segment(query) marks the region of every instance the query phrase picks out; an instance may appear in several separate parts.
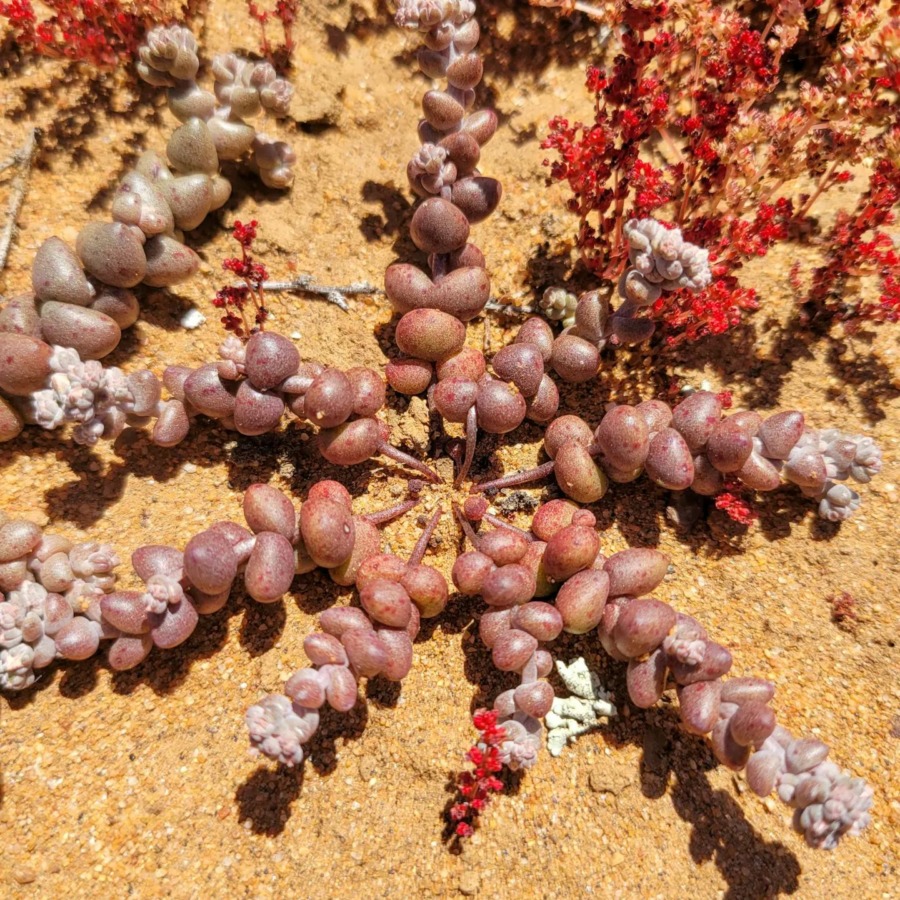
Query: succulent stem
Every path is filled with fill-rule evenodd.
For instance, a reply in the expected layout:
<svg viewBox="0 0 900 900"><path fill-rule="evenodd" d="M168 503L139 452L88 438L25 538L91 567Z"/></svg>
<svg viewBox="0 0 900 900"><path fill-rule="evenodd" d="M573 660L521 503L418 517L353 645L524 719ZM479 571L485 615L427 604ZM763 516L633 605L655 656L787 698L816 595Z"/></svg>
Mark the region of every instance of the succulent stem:
<svg viewBox="0 0 900 900"><path fill-rule="evenodd" d="M385 509L363 515L361 518L370 524L378 527L400 517L415 507L419 502L419 498L413 498L399 503Z"/></svg>
<svg viewBox="0 0 900 900"><path fill-rule="evenodd" d="M458 486L464 481L470 470L474 458L474 454L477 440L477 412L476 407L474 403L467 413L466 422L466 431L465 454L462 465L453 486Z"/></svg>
<svg viewBox="0 0 900 900"><path fill-rule="evenodd" d="M439 506L434 512L423 530L409 558L409 566L418 566L424 557L426 551L431 538L443 513L443 509Z"/></svg>
<svg viewBox="0 0 900 900"><path fill-rule="evenodd" d="M470 493L483 493L535 482L544 478L553 473L555 466L555 462L551 460L546 463L534 468L517 472L494 480L473 484Z"/></svg>
<svg viewBox="0 0 900 900"><path fill-rule="evenodd" d="M378 452L420 473L430 482L435 484L442 483L441 477L433 470L425 464L409 454L384 441L379 445Z"/></svg>

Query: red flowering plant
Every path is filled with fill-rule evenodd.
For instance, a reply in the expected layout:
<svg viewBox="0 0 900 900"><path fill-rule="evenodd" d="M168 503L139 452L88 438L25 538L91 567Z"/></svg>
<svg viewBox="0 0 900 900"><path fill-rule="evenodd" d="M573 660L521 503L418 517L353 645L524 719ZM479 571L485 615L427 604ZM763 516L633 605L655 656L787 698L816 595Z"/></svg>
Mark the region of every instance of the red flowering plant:
<svg viewBox="0 0 900 900"><path fill-rule="evenodd" d="M234 222L232 235L241 247L241 256L228 258L223 261L223 268L241 279L244 284L236 285L227 285L218 290L212 302L215 307L224 311L221 321L226 331L233 333L236 337L248 340L252 334L263 330L268 315L263 284L269 277L266 268L252 257L252 245L257 235L258 222L253 220L245 225L239 221Z"/></svg>
<svg viewBox="0 0 900 900"><path fill-rule="evenodd" d="M262 8L253 0L247 0L248 14L260 25L261 37L261 54L279 70L290 68L295 43L293 31L297 16L298 0L276 0L273 9L269 10ZM278 45L273 45L268 38L267 26L271 19L277 20L282 27L283 41Z"/></svg>
<svg viewBox="0 0 900 900"><path fill-rule="evenodd" d="M852 0L820 10L821 0L768 0L768 20L757 22L714 0L651 2L647 0L612 0L595 9L618 41L611 67L590 66L585 83L595 99L593 124L553 118L543 148L557 151L557 160L546 160L553 180L566 181L573 192L567 206L580 217L577 243L587 268L604 280L615 281L627 266L628 248L622 229L629 219L655 218L682 231L684 239L709 251L712 281L699 292L680 290L662 295L649 314L666 325L665 339L669 346L727 330L758 305L757 291L741 284L737 273L750 258L765 256L773 245L810 229L809 212L815 201L831 188L853 178L848 167L873 157L875 163L869 189L856 213L843 215L825 245L826 264L816 272L809 304L825 319L896 319L900 314L897 285L900 273L888 239L872 230L890 222L898 199L900 57L896 2L885 16L874 0ZM879 303L853 302L844 293L850 276L879 273L883 290ZM785 72L803 59L806 80L786 91ZM790 194L787 187L802 175L813 179L812 192Z"/></svg>
<svg viewBox="0 0 900 900"><path fill-rule="evenodd" d="M18 51L53 58L87 63L95 69L112 70L136 57L138 47L149 28L178 18L182 21L189 20L196 10L197 0L190 0L181 6L174 6L164 0L138 0L126 4L118 0L42 0L41 6L51 14L39 18L30 0L0 0L0 19L6 19L7 27L3 44L15 47Z"/></svg>
<svg viewBox="0 0 900 900"><path fill-rule="evenodd" d="M497 724L498 714L496 710L479 709L473 716L473 724L479 732L479 739L467 754L467 758L474 766L473 770L464 772L458 776L457 787L461 800L452 806L449 811L454 836L458 838L469 838L474 832L475 820L485 808L492 795L503 790L503 782L496 776L502 771L503 765L500 760L500 746L506 738L505 729Z"/></svg>

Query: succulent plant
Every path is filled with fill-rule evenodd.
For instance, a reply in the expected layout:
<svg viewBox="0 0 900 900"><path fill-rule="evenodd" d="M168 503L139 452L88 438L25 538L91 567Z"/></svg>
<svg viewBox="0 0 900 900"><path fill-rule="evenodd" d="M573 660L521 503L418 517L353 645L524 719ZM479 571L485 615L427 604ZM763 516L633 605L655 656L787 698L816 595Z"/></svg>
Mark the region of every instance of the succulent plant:
<svg viewBox="0 0 900 900"><path fill-rule="evenodd" d="M195 369L169 365L160 379L147 369L126 376L120 369L81 359L74 349L49 345L28 336L0 334L0 350L8 346L24 363L17 365L0 363L0 386L21 396L11 398L9 407L18 422L30 422L49 430L76 422L72 435L75 443L93 445L99 438L114 439L128 426L141 427L156 418L149 439L161 447L172 447L184 440L198 414L219 421L226 427L245 435L261 435L279 427L286 412L318 427L317 448L328 461L337 465L356 465L380 453L417 471L430 481L439 481L437 474L425 464L390 444L388 428L374 416L384 405L385 391L381 376L372 369L357 367L344 371L314 362L303 363L292 341L274 332L257 332L245 343L229 336L220 347L220 360ZM172 397L166 401L161 395L164 386Z"/></svg>
<svg viewBox="0 0 900 900"><path fill-rule="evenodd" d="M320 481L311 486L298 514L289 497L266 484L252 484L244 494L243 507L248 528L221 520L193 537L182 551L164 545L144 545L132 553L132 565L145 589L115 591L115 570L120 561L108 544L74 543L57 535L46 535L30 521L0 517L0 688L17 692L33 685L35 673L58 658L80 661L96 654L102 640L112 640L107 657L112 670L134 669L155 647L168 651L190 638L201 616L217 612L225 605L236 578L242 573L245 591L258 603L276 603L290 588L295 576L323 566L338 585L352 585L364 563L380 552L379 526L408 511L419 501L413 497L383 511L355 517L348 491L336 481ZM432 578L411 571L409 588L412 597L421 597L432 615L442 609L448 595L444 583L441 603ZM413 569L419 569L424 543Z"/></svg>
<svg viewBox="0 0 900 900"><path fill-rule="evenodd" d="M475 489L482 492L523 484L554 474L561 491L577 502L591 503L603 498L610 482L630 482L644 473L659 486L675 491L689 490L710 497L724 490L728 477L753 491L773 491L785 481L799 486L804 495L818 501L819 516L833 522L847 520L860 505L860 496L843 482L849 479L865 484L881 470L881 453L870 437L845 434L836 429L817 431L806 426L803 414L791 409L763 418L753 411L740 411L724 417L720 398L709 390L692 393L673 409L661 401L646 401L636 406L613 404L594 431L579 416L567 415L554 419L546 429L543 447L552 460L536 468L478 484Z"/></svg>
<svg viewBox="0 0 900 900"><path fill-rule="evenodd" d="M266 63L252 63L230 53L214 60L215 95L200 88L195 79L199 66L196 41L187 27L175 25L153 28L139 52L138 73L149 84L167 88L169 107L182 124L171 134L166 149L167 163L153 151L146 151L113 191L110 222L90 222L80 230L74 249L56 236L42 242L32 263L32 292L12 299L0 313L0 335L16 334L74 350L83 361L100 359L115 350L123 331L137 320L140 306L133 290L142 285L158 288L171 287L195 275L201 260L184 242L184 232L196 229L209 213L222 207L231 195L231 184L220 173L220 161L246 161L269 187L283 189L291 186L296 158L290 147L259 132L244 120L264 110L276 116L286 116L293 88ZM0 441L16 436L22 425L6 398L0 396ZM19 340L18 354L27 354L26 342ZM19 395L0 384L0 390Z"/></svg>
<svg viewBox="0 0 900 900"><path fill-rule="evenodd" d="M100 609L103 598L112 589L119 560L109 545L92 542L76 544L58 535L45 535L40 527L25 519L13 519L0 512L0 678L0 689L16 691L30 687L38 677L36 673L50 665L55 659L82 660L95 654L101 640L115 636L115 630L103 621Z"/></svg>
<svg viewBox="0 0 900 900"><path fill-rule="evenodd" d="M874 792L866 783L826 759L829 747L817 739L797 739L777 723L770 702L774 695L774 684L754 677L726 678L732 666L731 652L711 639L699 621L650 596L668 571L669 558L654 549L634 548L604 556L600 547L593 514L568 501L554 500L537 508L530 534L504 527L476 534L459 508L456 512L474 549L458 557L453 569L453 582L462 594L481 595L488 607L479 620L479 634L498 670L518 673L520 684L499 694L492 705L506 738L500 744L500 760L512 770L534 766L544 737L541 721L553 707L554 690L545 679L554 663L546 647L562 633L595 634L608 656L627 665L626 682L630 701L639 708L648 708L660 701L666 691L675 688L683 730L709 739L718 762L734 770L746 769L749 786L762 797L774 792L795 810L794 824L812 847L832 849L844 835L858 835L867 825Z"/></svg>
<svg viewBox="0 0 900 900"><path fill-rule="evenodd" d="M413 662L413 643L419 631L421 618L431 618L441 613L449 597L445 578L435 569L421 564L431 536L442 512L439 507L429 520L408 561L391 554L377 553L377 543L367 545L368 555L356 554L352 574L362 607L336 607L322 613L319 620L321 630L306 637L303 648L312 665L294 672L284 684L284 694L269 694L247 710L246 722L253 750L290 767L303 762L303 745L311 739L319 725L319 710L326 704L339 712L347 712L357 704L358 679L380 676L399 683L409 672Z"/></svg>
<svg viewBox="0 0 900 900"><path fill-rule="evenodd" d="M548 291L540 306L565 328L557 337L543 318L530 318L490 360L466 344L466 324L482 312L491 290L482 252L469 241L470 227L490 215L500 200L500 183L478 173L479 154L498 126L492 110L471 111L483 66L475 50L480 35L471 0L400 0L396 21L425 35L418 63L427 77L448 79L446 88L425 93L420 147L406 170L419 202L411 222L412 241L428 255L430 274L400 262L385 272L385 290L399 318L394 338L402 355L386 364L386 382L402 395L424 394L444 420L466 427L456 484L465 480L475 457L477 430L507 435L527 419L542 426L549 463L478 485L455 516L472 548L456 556L451 579L460 593L485 600L478 631L497 670L516 675L518 684L497 696L489 723L500 765L523 770L537 763L543 742L543 719L554 706L550 645L564 632L596 638L610 657L627 665L626 686L633 705L648 709L674 687L684 730L709 739L715 756L726 767L746 770L748 783L760 796L775 792L795 810L794 824L812 846L830 848L867 825L873 791L827 759L828 747L816 739L796 739L774 721L773 684L756 678L727 678L733 658L697 621L652 596L668 569L668 558L651 548L632 548L605 557L594 513L579 506L603 498L610 483L647 477L666 489L712 497L731 484L768 492L789 481L817 501L823 518L842 522L860 505L846 481L868 483L881 469L881 452L870 437L810 428L796 409L764 417L748 410L725 415L718 395L696 391L674 408L658 400L610 406L595 429L577 415L557 416L560 395L550 372L573 384L595 377L605 343L635 343L650 337L652 322L635 315L669 289L699 290L710 280L706 253L651 218L626 224L631 266L621 278L617 311L598 291L576 297L561 289ZM355 465L381 453L435 482L442 480L426 464L392 446L377 414L385 404L385 384L377 371L304 361L292 340L268 330L222 343L218 359L196 368L171 364L160 378L147 369L127 374L99 363L138 316L137 285L169 286L193 275L199 260L181 238L227 200L231 187L219 173L220 160L244 160L270 188L290 185L294 153L245 122L262 111L286 115L291 89L269 66L228 54L213 61L214 94L199 88L196 43L186 28L154 28L140 52L139 75L168 92L168 104L182 124L169 139L166 162L149 151L121 181L112 199L112 222L87 224L72 248L52 237L37 250L32 271L33 293L9 301L0 313L0 441L15 437L27 421L51 430L71 422L75 442L89 445L147 425L152 443L172 448L205 418L250 437L278 429L286 412L317 427L317 450L332 465ZM246 527L222 520L192 537L183 548L143 545L131 555L141 590L115 590L116 555L108 545L72 542L0 512L0 689L25 690L54 659L86 660L109 640L108 663L114 671L135 668L157 647L166 651L188 641L202 616L222 610L237 579L259 604L278 603L297 577L322 567L337 585L355 588L359 605L326 610L303 645L310 663L246 712L252 749L290 767L300 764L326 705L345 713L356 704L359 679L380 677L399 682L409 673L421 619L439 616L449 601L445 576L422 562L442 512L435 509L408 561L381 551L379 526L415 507L422 484L410 482L410 498L379 512L356 516L349 491L336 480L313 483L299 511L287 495L266 484L252 484L242 497ZM552 475L566 497L539 505L526 532L489 513L482 494Z"/></svg>

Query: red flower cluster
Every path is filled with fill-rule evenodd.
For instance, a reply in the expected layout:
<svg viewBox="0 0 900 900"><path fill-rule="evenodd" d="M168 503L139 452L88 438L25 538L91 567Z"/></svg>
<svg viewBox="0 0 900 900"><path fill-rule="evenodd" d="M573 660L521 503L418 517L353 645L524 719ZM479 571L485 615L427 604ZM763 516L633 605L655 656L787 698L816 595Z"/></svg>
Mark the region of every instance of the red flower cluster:
<svg viewBox="0 0 900 900"><path fill-rule="evenodd" d="M254 0L247 0L248 14L259 24L261 33L261 54L279 69L285 69L290 67L295 45L293 30L297 15L298 0L277 0L272 12L260 8ZM266 28L267 23L273 16L281 25L284 39L282 44L273 48L269 41Z"/></svg>
<svg viewBox="0 0 900 900"><path fill-rule="evenodd" d="M557 153L556 161L545 160L553 180L568 182L572 195L567 207L580 218L577 240L585 264L600 278L615 282L627 264L624 221L651 216L682 230L686 239L709 250L714 282L700 294L670 293L650 313L665 326L658 331L670 345L725 331L758 305L755 291L741 285L736 274L749 258L765 256L772 246L807 229L810 207L824 192L851 179L847 167L872 154L881 160L864 201L854 215L842 215L830 239L828 264L816 272L811 304L832 319L864 318L882 320L900 318L900 270L887 238L871 231L883 225L898 200L896 165L900 152L897 50L900 46L900 28L888 18L876 29L870 19L871 0L861 0L834 10L841 18L830 39L804 17L820 0L791 4L770 0L771 16L762 29L726 4L708 0L685 3L627 3L616 5L607 24L621 43L610 70L590 66L585 83L595 99L593 124L554 117L542 146ZM797 99L773 93L781 81L785 55L803 35L803 56L816 83L803 81ZM836 302L849 274L878 274L883 288L878 304ZM815 190L795 197L775 195L801 174L814 178ZM840 34L840 54L830 45L834 34Z"/></svg>
<svg viewBox="0 0 900 900"><path fill-rule="evenodd" d="M729 491L725 491L717 495L714 499L716 509L723 510L733 521L748 527L758 516L744 497Z"/></svg>
<svg viewBox="0 0 900 900"><path fill-rule="evenodd" d="M98 69L112 69L133 58L147 31L155 25L171 21L173 16L164 0L139 0L126 4L118 0L43 0L42 5L50 9L51 15L39 21L30 0L0 1L0 17L8 21L7 39L20 50L52 58L86 62Z"/></svg>
<svg viewBox="0 0 900 900"><path fill-rule="evenodd" d="M900 167L887 159L882 159L871 177L868 190L852 213L841 212L828 239L828 257L825 265L814 271L812 288L806 306L807 315L813 319L823 317L827 320L836 318L845 322L845 329L856 330L863 320L900 322L900 248L888 234L877 229L893 224L896 220L894 209L900 201ZM879 280L880 292L877 302L848 302L848 283L850 279L873 276ZM900 140L900 128L896 128L897 135Z"/></svg>
<svg viewBox="0 0 900 900"><path fill-rule="evenodd" d="M721 334L740 323L743 312L756 310L759 306L755 289L740 288L735 277L724 277L715 280L709 287L699 292L680 291L661 297L651 308L652 316L665 323L667 331L664 340L668 346L674 346L709 335Z"/></svg>
<svg viewBox="0 0 900 900"><path fill-rule="evenodd" d="M499 748L506 736L503 727L497 724L497 711L481 709L476 712L473 718L474 727L480 732L480 740L467 752L467 758L475 766L474 770L461 773L458 779L458 790L463 800L451 807L449 814L452 822L456 823L453 834L464 839L474 834L474 821L486 806L492 794L503 790L503 783L495 776L504 768L499 759Z"/></svg>
<svg viewBox="0 0 900 900"><path fill-rule="evenodd" d="M244 285L227 285L218 290L212 302L214 307L226 310L221 320L225 330L247 340L253 333L263 330L268 317L263 286L269 276L265 267L255 261L252 255L252 245L257 235L258 222L254 220L245 225L239 221L234 222L232 235L241 247L241 257L226 258L223 262L223 269L243 280ZM255 308L252 326L248 318L246 307L251 302Z"/></svg>

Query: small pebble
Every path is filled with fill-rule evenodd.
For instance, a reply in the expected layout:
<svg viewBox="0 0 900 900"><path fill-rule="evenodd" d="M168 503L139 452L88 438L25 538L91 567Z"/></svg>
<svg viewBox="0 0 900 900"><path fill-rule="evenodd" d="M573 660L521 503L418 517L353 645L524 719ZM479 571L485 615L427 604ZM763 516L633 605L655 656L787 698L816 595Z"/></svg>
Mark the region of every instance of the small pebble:
<svg viewBox="0 0 900 900"><path fill-rule="evenodd" d="M23 885L32 883L36 880L37 874L33 868L26 866L19 866L14 870L13 875L16 882Z"/></svg>
<svg viewBox="0 0 900 900"><path fill-rule="evenodd" d="M187 329L192 330L196 329L206 321L206 318L197 307L191 307L184 312L179 321L181 326Z"/></svg>

